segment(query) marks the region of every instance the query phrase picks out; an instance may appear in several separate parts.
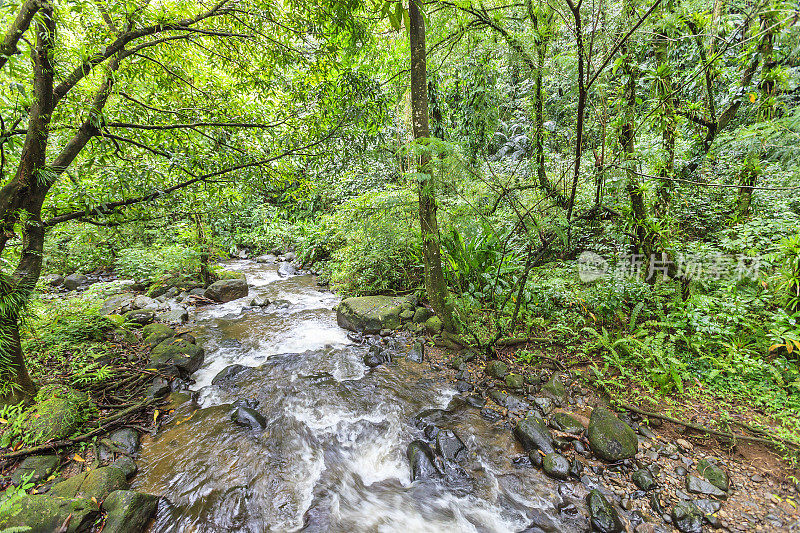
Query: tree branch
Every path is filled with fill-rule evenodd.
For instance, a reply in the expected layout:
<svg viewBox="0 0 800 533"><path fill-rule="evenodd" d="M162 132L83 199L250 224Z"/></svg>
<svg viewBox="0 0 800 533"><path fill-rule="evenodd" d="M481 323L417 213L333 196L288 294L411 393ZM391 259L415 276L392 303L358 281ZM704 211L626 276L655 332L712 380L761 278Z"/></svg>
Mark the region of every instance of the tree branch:
<svg viewBox="0 0 800 533"><path fill-rule="evenodd" d="M0 69L4 66L10 56L18 53L17 44L29 27L34 16L41 6L41 0L26 0L19 9L17 16L7 31L0 46Z"/></svg>

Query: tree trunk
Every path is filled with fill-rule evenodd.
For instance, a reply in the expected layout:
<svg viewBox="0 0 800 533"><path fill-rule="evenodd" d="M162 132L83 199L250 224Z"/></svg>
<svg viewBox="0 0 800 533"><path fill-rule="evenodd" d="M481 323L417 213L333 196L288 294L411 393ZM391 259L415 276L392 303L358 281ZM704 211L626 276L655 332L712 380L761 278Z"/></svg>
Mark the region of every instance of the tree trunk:
<svg viewBox="0 0 800 533"><path fill-rule="evenodd" d="M445 330L454 331L452 317L446 301L447 289L443 274L441 259L437 215L437 206L434 193L434 183L431 177L431 158L429 154L421 155L418 165L418 172L424 177L419 180L418 190L419 198L419 214L425 275L425 285L428 298L434 310L441 319ZM411 56L411 82L412 128L415 139L430 138L428 111L425 35L424 20L416 0L412 0L409 5L409 29Z"/></svg>
<svg viewBox="0 0 800 533"><path fill-rule="evenodd" d="M674 187L674 170L677 121L671 74L667 70L661 78L657 79L657 96L660 100L662 120L662 144L665 160L659 173L659 177L666 178L659 181L657 191L657 197L654 209L655 216L663 216L666 212L671 201ZM659 33L655 39L655 45L657 66L668 65L667 53L668 39L667 34Z"/></svg>
<svg viewBox="0 0 800 533"><path fill-rule="evenodd" d="M582 21L580 11L580 2L576 4L571 0L566 1L574 17L577 55L578 98L577 109L575 156L573 177L570 195L567 208L567 221L570 221L574 208L580 171L582 148L583 150L583 140L584 118L587 99L587 90L584 69L584 55ZM570 225L568 232L572 229Z"/></svg>

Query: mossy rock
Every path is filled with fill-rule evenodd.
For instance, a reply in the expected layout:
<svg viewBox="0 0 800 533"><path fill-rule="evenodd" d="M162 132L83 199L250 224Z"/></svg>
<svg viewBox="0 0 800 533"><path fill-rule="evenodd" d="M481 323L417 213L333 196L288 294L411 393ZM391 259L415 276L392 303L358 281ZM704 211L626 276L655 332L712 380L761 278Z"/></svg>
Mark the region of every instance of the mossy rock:
<svg viewBox="0 0 800 533"><path fill-rule="evenodd" d="M553 427L560 431L574 435L580 435L585 429L581 422L569 414L564 412L557 412L552 415L551 420Z"/></svg>
<svg viewBox="0 0 800 533"><path fill-rule="evenodd" d="M115 490L128 488L125 471L112 466L99 468L78 474L54 485L50 490L50 494L56 496L64 498L95 498L100 503Z"/></svg>
<svg viewBox="0 0 800 533"><path fill-rule="evenodd" d="M524 382L524 378L517 374L507 374L504 380L505 384L508 388L517 390L523 388Z"/></svg>
<svg viewBox="0 0 800 533"><path fill-rule="evenodd" d="M488 362L485 366L485 373L489 376L499 380L503 380L508 373L508 366L501 361L497 360L493 360Z"/></svg>
<svg viewBox="0 0 800 533"><path fill-rule="evenodd" d="M86 422L95 408L85 393L64 387L52 387L40 391L36 398L34 405L25 411L24 415L25 419L21 428L24 435L24 442L31 444L40 444L51 440L65 438L77 431Z"/></svg>
<svg viewBox="0 0 800 533"><path fill-rule="evenodd" d="M26 458L14 472L11 479L11 484L15 486L19 486L25 476L31 475L29 482L37 484L48 477L56 468L59 462L58 456L54 455L43 455L41 456L30 456Z"/></svg>
<svg viewBox="0 0 800 533"><path fill-rule="evenodd" d="M438 316L434 316L425 321L425 327L426 330L429 334L434 335L439 333L443 330L443 325L441 320Z"/></svg>
<svg viewBox="0 0 800 533"><path fill-rule="evenodd" d="M418 324L423 324L433 315L432 311L425 307L417 307L412 317L413 323Z"/></svg>
<svg viewBox="0 0 800 533"><path fill-rule="evenodd" d="M384 329L394 330L400 327L401 323L400 315L403 311L402 304L406 299L401 297L379 296L350 297L342 301L337 308L337 322L339 326L352 331L368 333L377 333Z"/></svg>
<svg viewBox="0 0 800 533"><path fill-rule="evenodd" d="M247 296L249 291L247 283L244 278L235 278L217 281L209 286L204 293L204 297L215 301L223 303L242 298Z"/></svg>
<svg viewBox="0 0 800 533"><path fill-rule="evenodd" d="M588 431L588 438L591 449L598 457L607 461L615 462L634 457L638 449L638 439L634 431L626 423L622 421L613 413L607 409L599 407L594 409L591 415Z"/></svg>
<svg viewBox="0 0 800 533"><path fill-rule="evenodd" d="M90 531L96 519L99 515L99 505L89 498L68 498L58 497L48 494L37 495L23 497L11 512L0 515L0 530L15 527L28 527L27 533L52 533L59 530L71 514L72 517L65 533L81 533Z"/></svg>
<svg viewBox="0 0 800 533"><path fill-rule="evenodd" d="M185 291L189 291L196 288L200 288L203 286L199 279L189 275L170 275L157 280L150 285L147 290L146 295L153 298L163 295L172 287L177 288L179 292Z"/></svg>
<svg viewBox="0 0 800 533"><path fill-rule="evenodd" d="M188 375L193 373L202 365L204 358L204 349L186 339L180 338L171 338L163 341L153 348L150 355L150 364L157 368L165 368L173 366L178 368L182 375Z"/></svg>
<svg viewBox="0 0 800 533"><path fill-rule="evenodd" d="M154 347L167 339L172 338L175 334L175 330L167 325L156 323L148 324L142 329L143 337L143 343L148 346Z"/></svg>
<svg viewBox="0 0 800 533"><path fill-rule="evenodd" d="M145 530L148 523L156 511L159 499L157 496L126 490L115 490L105 500L102 507L108 514L103 531L105 533L138 533Z"/></svg>
<svg viewBox="0 0 800 533"><path fill-rule="evenodd" d="M134 325L146 325L151 323L155 318L155 311L151 309L139 309L137 310L133 310L128 312L123 315L126 323Z"/></svg>
<svg viewBox="0 0 800 533"><path fill-rule="evenodd" d="M559 372L554 372L546 384L542 388L542 392L543 394L560 403L563 403L566 397L566 392L565 379L564 375Z"/></svg>
<svg viewBox="0 0 800 533"><path fill-rule="evenodd" d="M698 464L697 470L701 475L713 485L723 491L728 491L730 486L728 475L721 467L704 458Z"/></svg>

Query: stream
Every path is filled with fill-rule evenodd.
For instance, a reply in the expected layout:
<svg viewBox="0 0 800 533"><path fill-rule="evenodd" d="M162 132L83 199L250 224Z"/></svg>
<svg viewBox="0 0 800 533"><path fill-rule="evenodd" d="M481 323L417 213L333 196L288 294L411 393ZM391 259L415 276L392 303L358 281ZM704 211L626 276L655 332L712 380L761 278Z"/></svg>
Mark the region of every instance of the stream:
<svg viewBox="0 0 800 533"><path fill-rule="evenodd" d="M400 532L460 532L581 531L587 528L578 494L571 493L571 485L552 480L525 461L513 461L522 452L504 420L490 421L458 395L446 372L432 371L430 362L414 363L401 356L408 347L399 339L390 340L394 361L369 370L362 361L369 346L352 343L336 323L337 295L320 290L313 275L279 276L276 266L241 260L226 263L226 268L246 274L251 295L228 303L200 308L194 314L193 334L206 351L205 364L194 374L193 399L177 407L156 437L143 440L134 489L164 496L150 532L259 532L273 531ZM406 451L410 442L424 437L413 421L416 414L431 408L446 409L437 413L437 426L455 431L468 449L456 476L413 482ZM253 400L268 423L265 430L253 431L231 422L232 403L244 399ZM216 385L211 380L231 363L249 368ZM259 294L274 302L266 308L249 307L250 300Z"/></svg>

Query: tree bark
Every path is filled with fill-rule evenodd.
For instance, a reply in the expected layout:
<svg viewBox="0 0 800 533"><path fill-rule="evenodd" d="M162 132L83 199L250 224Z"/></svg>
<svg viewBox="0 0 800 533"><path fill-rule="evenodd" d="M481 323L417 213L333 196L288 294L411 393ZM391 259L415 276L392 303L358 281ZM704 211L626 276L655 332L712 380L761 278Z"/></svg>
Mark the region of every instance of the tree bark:
<svg viewBox="0 0 800 533"><path fill-rule="evenodd" d="M423 154L418 163L418 171L421 177L418 184L419 214L425 275L425 284L427 296L434 310L441 319L444 327L448 331L454 331L452 317L446 301L447 289L442 270L437 213L437 205L434 193L434 183L431 177L431 158L429 154ZM412 0L409 4L409 31L411 55L411 85L412 127L414 139L430 138L428 110L425 33L424 21L417 0Z"/></svg>
<svg viewBox="0 0 800 533"><path fill-rule="evenodd" d="M577 191L577 186L580 174L581 157L583 146L583 140L584 118L587 100L587 89L584 71L584 53L582 20L580 12L581 0L577 4L570 0L566 0L574 19L575 25L576 51L577 58L578 96L576 128L575 155L573 178L570 194L567 207L567 221L570 221L574 208Z"/></svg>

